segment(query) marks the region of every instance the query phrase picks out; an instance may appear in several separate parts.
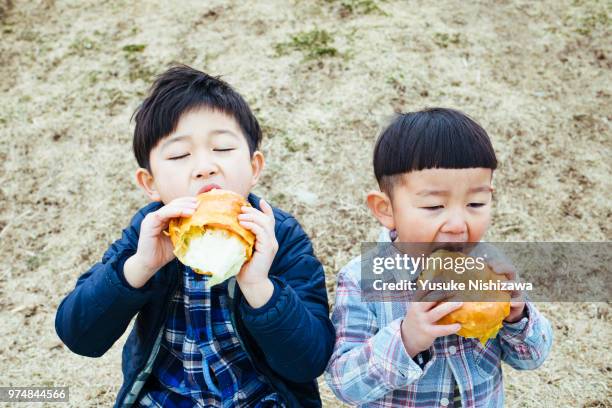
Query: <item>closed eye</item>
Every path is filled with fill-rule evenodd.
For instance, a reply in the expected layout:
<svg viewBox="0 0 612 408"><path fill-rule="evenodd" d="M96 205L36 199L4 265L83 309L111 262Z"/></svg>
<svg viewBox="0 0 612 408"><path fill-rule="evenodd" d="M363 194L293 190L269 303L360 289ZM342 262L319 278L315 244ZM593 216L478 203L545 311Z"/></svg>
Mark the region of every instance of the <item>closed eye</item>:
<svg viewBox="0 0 612 408"><path fill-rule="evenodd" d="M434 206L422 207L420 208L432 211L436 210L441 209L444 207L440 205L436 206Z"/></svg>
<svg viewBox="0 0 612 408"><path fill-rule="evenodd" d="M477 208L481 207L485 205L484 203L472 203L468 204L468 206L473 208Z"/></svg>
<svg viewBox="0 0 612 408"><path fill-rule="evenodd" d="M169 160L176 160L181 159L185 157L189 156L189 154L185 154L183 155L174 157L170 157Z"/></svg>
<svg viewBox="0 0 612 408"><path fill-rule="evenodd" d="M231 151L236 149L233 148L227 148L223 149L213 149L213 151L220 152L226 152Z"/></svg>

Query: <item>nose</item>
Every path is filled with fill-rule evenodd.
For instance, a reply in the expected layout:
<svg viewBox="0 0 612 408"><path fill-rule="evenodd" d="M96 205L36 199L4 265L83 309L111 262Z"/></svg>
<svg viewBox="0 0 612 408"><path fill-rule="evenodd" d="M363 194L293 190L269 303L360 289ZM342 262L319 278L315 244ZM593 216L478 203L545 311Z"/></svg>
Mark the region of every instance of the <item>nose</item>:
<svg viewBox="0 0 612 408"><path fill-rule="evenodd" d="M214 175L218 173L218 167L211 158L206 155L199 155L196 159L196 164L194 170L194 178L200 179L201 178L207 178Z"/></svg>
<svg viewBox="0 0 612 408"><path fill-rule="evenodd" d="M450 235L455 236L461 236L467 233L467 225L466 218L464 212L459 210L456 210L449 214L449 217L443 225L440 232Z"/></svg>

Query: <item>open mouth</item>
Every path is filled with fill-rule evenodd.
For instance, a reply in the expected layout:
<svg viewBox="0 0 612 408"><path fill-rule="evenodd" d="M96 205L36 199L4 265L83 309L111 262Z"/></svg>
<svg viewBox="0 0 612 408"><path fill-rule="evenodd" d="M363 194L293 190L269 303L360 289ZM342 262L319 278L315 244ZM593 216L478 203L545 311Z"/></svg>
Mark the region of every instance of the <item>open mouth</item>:
<svg viewBox="0 0 612 408"><path fill-rule="evenodd" d="M434 246L434 251L437 250L441 249L449 251L458 252L463 252L468 243L452 242L444 242L442 243L435 243Z"/></svg>
<svg viewBox="0 0 612 408"><path fill-rule="evenodd" d="M205 193L214 189L221 189L221 187L219 185L215 184L210 184L206 185L199 190L197 194Z"/></svg>

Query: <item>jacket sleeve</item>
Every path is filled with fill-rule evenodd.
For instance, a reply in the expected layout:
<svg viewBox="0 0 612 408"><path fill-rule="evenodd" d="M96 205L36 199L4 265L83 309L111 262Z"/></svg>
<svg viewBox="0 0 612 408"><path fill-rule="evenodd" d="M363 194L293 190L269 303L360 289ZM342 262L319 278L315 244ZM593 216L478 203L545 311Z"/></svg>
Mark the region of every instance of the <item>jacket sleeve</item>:
<svg viewBox="0 0 612 408"><path fill-rule="evenodd" d="M499 335L502 352L501 359L516 369L523 370L534 369L538 367L544 362L550 351L552 344L553 335L550 323L535 307L531 301L524 304L528 315L515 323L505 323L500 331Z"/></svg>
<svg viewBox="0 0 612 408"><path fill-rule="evenodd" d="M297 221L292 217L287 217L276 231L279 249L271 269L275 270L274 276L269 276L275 286L272 298L262 307L255 309L251 308L243 297L240 306L240 312L245 326L262 351L270 367L281 376L292 382L308 382L322 374L332 351L334 336L334 330L329 317L329 309L323 267L315 256L309 239Z"/></svg>
<svg viewBox="0 0 612 408"><path fill-rule="evenodd" d="M407 386L422 377L434 363L435 357L433 352L429 361L421 367L410 357L405 348L401 336L401 318L391 321L386 327L378 327L377 317L370 303L362 302L360 283L346 271L360 267L360 263L352 261L339 273L336 294L336 302L332 316L332 320L337 332L334 350L325 374L327 384L337 397L344 402L353 405L359 405L380 399L393 390Z"/></svg>
<svg viewBox="0 0 612 408"><path fill-rule="evenodd" d="M55 326L57 334L70 350L78 354L91 357L101 357L124 332L133 317L147 301L151 295L150 280L143 288L135 289L126 282L123 273L123 266L126 260L136 252L140 224L145 216L140 212L133 217L130 227L123 230L122 238L114 242L103 255L102 260L94 265L78 279L75 287L61 302L56 313Z"/></svg>

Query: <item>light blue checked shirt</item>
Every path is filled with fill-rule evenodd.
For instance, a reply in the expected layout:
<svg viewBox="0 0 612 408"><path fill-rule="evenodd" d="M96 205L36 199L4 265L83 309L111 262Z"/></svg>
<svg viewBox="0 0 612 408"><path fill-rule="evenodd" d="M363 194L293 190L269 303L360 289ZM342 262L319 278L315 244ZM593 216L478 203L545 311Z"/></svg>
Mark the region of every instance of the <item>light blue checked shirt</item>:
<svg viewBox="0 0 612 408"><path fill-rule="evenodd" d="M424 364L419 365L407 354L401 338L400 325L410 305L409 290L404 301L382 302L366 302L362 301L361 276L361 257L349 262L340 272L337 279L336 300L332 318L336 331L335 348L325 374L326 381L337 397L347 403L364 407L453 407L454 388L458 385L462 407L503 407L504 397L501 361L518 370L534 369L542 365L550 350L553 336L550 322L542 316L531 301L526 303L527 316L515 323L505 323L495 339L490 339L483 348L477 339L465 338L455 335L437 338L429 349L430 359Z"/></svg>

